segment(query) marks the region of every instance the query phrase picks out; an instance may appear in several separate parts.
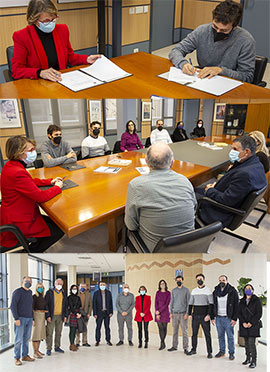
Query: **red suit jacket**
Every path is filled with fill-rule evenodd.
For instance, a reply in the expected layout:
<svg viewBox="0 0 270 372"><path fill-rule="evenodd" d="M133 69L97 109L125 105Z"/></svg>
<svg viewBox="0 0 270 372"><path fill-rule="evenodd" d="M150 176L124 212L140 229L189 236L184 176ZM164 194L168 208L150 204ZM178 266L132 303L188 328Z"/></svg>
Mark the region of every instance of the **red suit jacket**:
<svg viewBox="0 0 270 372"><path fill-rule="evenodd" d="M154 319L153 318L150 310L151 306L151 298L150 296L145 294L144 296L143 307L142 306L141 294L135 298L135 306L136 312L134 320L141 323L143 318L145 322L148 322ZM140 313L144 313L145 315L142 319Z"/></svg>
<svg viewBox="0 0 270 372"><path fill-rule="evenodd" d="M49 68L46 54L40 39L34 25L31 25L21 30L14 32L13 36L14 44L14 54L12 60L12 75L14 79L28 78L33 79L37 79L37 71L41 69L43 70ZM66 69L68 65L74 65L87 64L87 55L83 55L75 54L71 46L69 39L69 32L68 27L64 24L56 24L55 28L52 33L56 49L58 60L60 70Z"/></svg>
<svg viewBox="0 0 270 372"><path fill-rule="evenodd" d="M19 161L11 161L6 162L2 170L1 177L2 206L1 208L1 224L12 224L17 225L25 236L26 237L43 237L50 236L50 231L41 214L37 203L46 202L62 191L57 185L47 190L41 190L37 187L40 186L51 185L51 179L33 179L29 173ZM1 245L5 247L13 247L18 241L12 233L7 232L1 234Z"/></svg>

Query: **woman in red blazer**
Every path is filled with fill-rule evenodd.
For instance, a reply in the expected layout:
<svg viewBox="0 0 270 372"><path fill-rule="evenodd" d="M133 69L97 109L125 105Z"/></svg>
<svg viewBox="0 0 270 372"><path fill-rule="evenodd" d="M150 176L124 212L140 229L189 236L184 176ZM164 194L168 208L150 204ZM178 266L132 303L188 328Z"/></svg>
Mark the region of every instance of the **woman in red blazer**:
<svg viewBox="0 0 270 372"><path fill-rule="evenodd" d="M56 24L57 14L57 9L51 0L30 0L27 10L27 21L29 25L23 29L13 34L14 46L14 54L12 60L12 75L14 79L28 78L33 79L41 78L53 81L61 81L61 74L58 70L66 69L68 65L92 64L101 55L83 55L75 54L70 44L68 27L64 24Z"/></svg>
<svg viewBox="0 0 270 372"><path fill-rule="evenodd" d="M151 297L148 295L146 295L147 290L145 286L140 286L139 291L140 295L136 297L135 302L135 306L136 312L134 320L137 321L138 327L138 333L139 343L138 347L142 349L142 324L144 324L145 344L145 348L147 348L148 347L149 337L148 327L149 323L153 319L150 308L151 308Z"/></svg>
<svg viewBox="0 0 270 372"><path fill-rule="evenodd" d="M61 192L63 184L60 177L53 179L33 179L26 169L27 164L31 163L36 159L35 141L21 136L15 136L8 139L6 146L6 153L9 160L3 167L1 175L1 191L2 195L1 218L1 224L13 224L19 227L26 238L37 238L30 244L30 252L42 252L52 245L64 235L61 229L47 216L41 215L38 204L49 200ZM1 235L1 246L6 247L12 247L17 244L17 239L12 233L6 232ZM48 185L55 185L47 190L40 190L37 186L46 186Z"/></svg>

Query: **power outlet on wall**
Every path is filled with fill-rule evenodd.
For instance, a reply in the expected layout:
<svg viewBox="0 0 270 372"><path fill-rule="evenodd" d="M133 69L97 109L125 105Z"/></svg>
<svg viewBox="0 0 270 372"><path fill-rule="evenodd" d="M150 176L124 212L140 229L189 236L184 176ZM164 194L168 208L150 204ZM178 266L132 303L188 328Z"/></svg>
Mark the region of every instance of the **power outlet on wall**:
<svg viewBox="0 0 270 372"><path fill-rule="evenodd" d="M133 51L133 53L135 53L139 52L139 48L135 48Z"/></svg>

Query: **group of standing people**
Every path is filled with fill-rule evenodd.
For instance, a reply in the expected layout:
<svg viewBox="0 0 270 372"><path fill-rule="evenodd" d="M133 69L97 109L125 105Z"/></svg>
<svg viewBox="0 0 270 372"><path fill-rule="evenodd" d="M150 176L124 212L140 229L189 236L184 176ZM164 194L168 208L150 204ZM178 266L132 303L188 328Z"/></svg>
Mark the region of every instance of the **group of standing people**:
<svg viewBox="0 0 270 372"><path fill-rule="evenodd" d="M184 279L183 275L175 276L176 286L170 293L167 283L163 279L159 281L154 304L155 310L154 317L158 327L160 342L159 351L167 348L165 343L168 323L172 322L173 331L172 346L167 351L172 352L177 350L179 337L179 326L182 331L182 340L184 353L189 356L197 354L198 332L201 325L206 340L207 358L212 359L211 323L216 326L218 334L219 351L214 357L219 358L226 355L225 333L227 335L229 355L229 360L234 360L235 356L234 333L234 328L239 318L240 334L245 340L246 359L242 364L255 369L257 360L256 343L256 338L260 336L262 309L261 301L254 293L254 287L248 283L244 288L244 294L240 302L236 289L229 283L226 275L220 275L218 284L212 292L205 284L205 277L202 273L196 275L197 287L191 291L183 285ZM46 292L42 283L38 283L33 297L31 289L32 281L30 277L23 277L22 286L14 291L12 296L11 309L15 322L14 356L16 365L21 365L23 360L31 362L37 359L41 359L45 356L39 349L41 341L46 339L47 356L51 355L53 340L53 332L55 332L54 347L54 352L65 353L61 346L61 336L63 323L67 323L70 327L69 336L71 351L77 351L80 344L80 334L83 333L82 346L91 347L87 340L87 325L92 312L96 320L95 343L96 348L100 344L102 323L104 322L106 344L112 346L111 340L110 319L113 315L113 306L112 295L105 282L100 282L98 290L94 292L93 301L86 285L82 283L79 287L75 284L71 286L68 298L63 289L63 279L56 279L54 286ZM138 348L142 348L144 338L144 348L148 348L149 338L149 322L153 320L151 309L151 296L147 294L147 288L143 284L138 288L139 295L135 297L130 291L129 285L125 283L122 288L122 292L118 294L116 301L119 340L116 346L124 345L124 323L127 327L129 346L133 346L132 314L134 307L136 312L134 319L137 323L138 329ZM188 318L192 323L192 347L189 351ZM29 357L29 341L32 335L34 358Z"/></svg>

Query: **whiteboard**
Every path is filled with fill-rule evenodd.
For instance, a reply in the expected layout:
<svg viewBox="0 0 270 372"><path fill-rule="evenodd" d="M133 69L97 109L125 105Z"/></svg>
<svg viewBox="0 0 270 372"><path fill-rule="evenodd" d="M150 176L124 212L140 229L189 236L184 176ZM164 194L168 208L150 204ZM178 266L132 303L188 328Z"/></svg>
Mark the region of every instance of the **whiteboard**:
<svg viewBox="0 0 270 372"><path fill-rule="evenodd" d="M0 8L3 7L12 7L27 6L30 0L0 0Z"/></svg>

